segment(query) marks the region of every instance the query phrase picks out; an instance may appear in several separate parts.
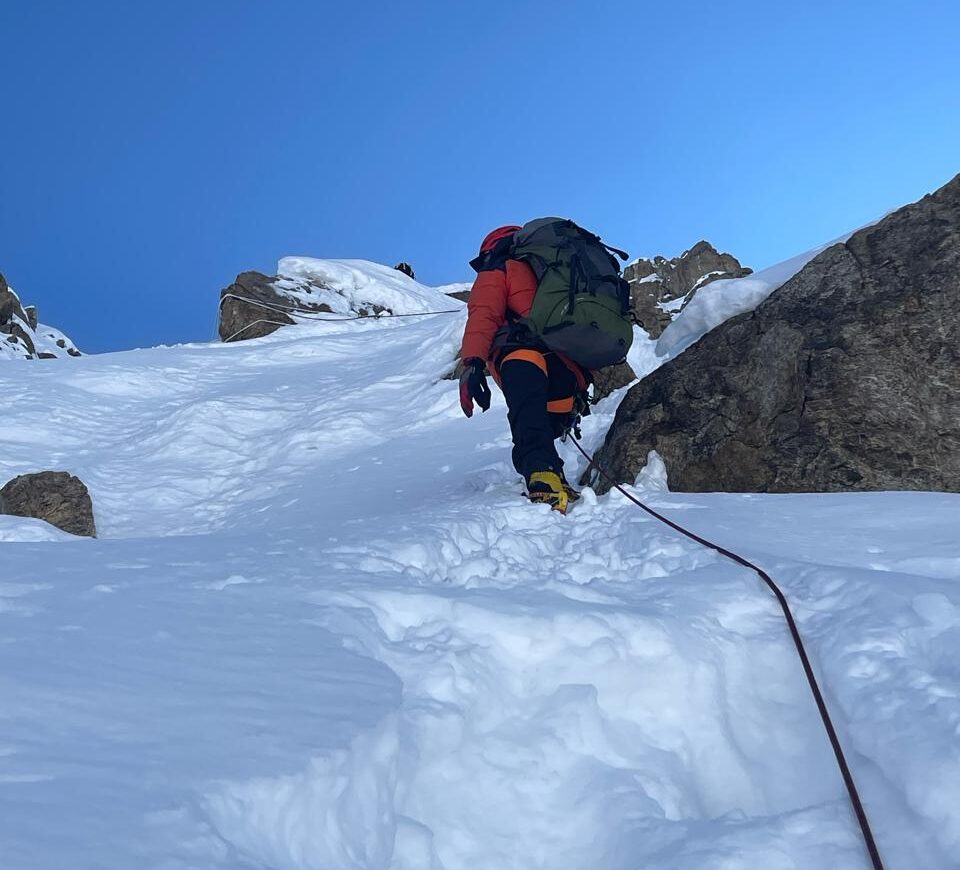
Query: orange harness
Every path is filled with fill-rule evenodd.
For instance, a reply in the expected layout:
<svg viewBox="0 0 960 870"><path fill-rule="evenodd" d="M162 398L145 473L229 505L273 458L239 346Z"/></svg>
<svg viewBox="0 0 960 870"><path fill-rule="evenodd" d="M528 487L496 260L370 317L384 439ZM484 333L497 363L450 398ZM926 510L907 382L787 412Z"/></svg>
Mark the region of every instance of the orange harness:
<svg viewBox="0 0 960 870"><path fill-rule="evenodd" d="M537 366L543 373L545 377L549 377L548 366L544 354L536 350L530 349L518 349L508 353L500 362L500 365L510 360L520 360L529 362ZM572 396L547 402L547 412L566 414L572 412L575 404L574 397ZM586 383L582 374L576 366L568 363L562 356L556 355L573 372L582 391L586 391Z"/></svg>

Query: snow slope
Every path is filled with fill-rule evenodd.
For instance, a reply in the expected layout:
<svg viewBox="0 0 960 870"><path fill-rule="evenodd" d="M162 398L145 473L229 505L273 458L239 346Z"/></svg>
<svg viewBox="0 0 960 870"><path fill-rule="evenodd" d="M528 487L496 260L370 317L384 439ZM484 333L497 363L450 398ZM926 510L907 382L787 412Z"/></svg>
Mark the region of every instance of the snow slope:
<svg viewBox="0 0 960 870"><path fill-rule="evenodd" d="M829 749L778 610L753 575L676 535L614 494L598 499L590 491L568 518L525 503L511 469L503 403L469 421L462 418L448 373L464 321L457 315L289 327L261 340L107 354L0 372L9 410L0 421L0 480L41 468L67 468L90 484L102 538L79 541L35 521L0 516L0 866L14 870L107 868L309 870L649 870L866 868L866 859ZM929 493L779 496L670 494L655 462L639 481L651 505L765 565L790 595L854 765L888 868L956 868L960 845L960 496ZM586 422L587 449L597 446L619 398L614 395Z"/></svg>

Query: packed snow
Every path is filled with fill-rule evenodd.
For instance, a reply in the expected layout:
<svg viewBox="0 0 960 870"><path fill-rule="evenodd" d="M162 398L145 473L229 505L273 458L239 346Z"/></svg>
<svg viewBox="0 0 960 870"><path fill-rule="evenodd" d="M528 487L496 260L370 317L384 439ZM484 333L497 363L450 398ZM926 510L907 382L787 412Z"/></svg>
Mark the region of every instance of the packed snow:
<svg viewBox="0 0 960 870"><path fill-rule="evenodd" d="M672 313L681 311L688 300L688 295L684 295L673 299L658 303L658 307L665 312Z"/></svg>
<svg viewBox="0 0 960 870"><path fill-rule="evenodd" d="M462 417L450 373L465 318L461 311L450 315L294 325L257 341L154 349L3 368L0 480L44 468L69 470L90 485L101 538L78 540L34 520L0 517L4 572L0 579L0 865L13 870L108 868L291 870L705 870L861 870L869 865L833 759L778 608L753 574L673 533L614 493L598 499L589 489L567 518L526 502L511 466L503 402L468 421ZM960 496L931 493L796 495L671 494L663 463L654 455L634 488L651 506L759 562L781 583L794 605L889 868L955 869L960 851ZM405 294L406 281L356 263L321 273L339 292L360 285L397 309L429 310L436 299ZM602 402L584 426L586 449L597 448L623 391ZM640 333L630 359L639 375L660 364L653 342ZM314 261L281 263L282 274L318 274ZM572 478L584 465L570 444L563 446Z"/></svg>

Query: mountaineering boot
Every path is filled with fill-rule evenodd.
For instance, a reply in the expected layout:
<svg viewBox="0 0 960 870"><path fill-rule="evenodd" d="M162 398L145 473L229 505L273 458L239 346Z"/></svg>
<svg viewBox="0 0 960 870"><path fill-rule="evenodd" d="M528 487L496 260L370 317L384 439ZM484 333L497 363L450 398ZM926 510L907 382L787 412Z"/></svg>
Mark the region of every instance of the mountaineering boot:
<svg viewBox="0 0 960 870"><path fill-rule="evenodd" d="M575 490L570 483L566 480L565 475L561 472L559 476L563 487L567 494L569 503L572 504L580 499L581 496L579 491Z"/></svg>
<svg viewBox="0 0 960 870"><path fill-rule="evenodd" d="M527 496L531 502L549 504L553 509L565 514L569 505L569 496L560 476L554 471L533 472L527 483Z"/></svg>

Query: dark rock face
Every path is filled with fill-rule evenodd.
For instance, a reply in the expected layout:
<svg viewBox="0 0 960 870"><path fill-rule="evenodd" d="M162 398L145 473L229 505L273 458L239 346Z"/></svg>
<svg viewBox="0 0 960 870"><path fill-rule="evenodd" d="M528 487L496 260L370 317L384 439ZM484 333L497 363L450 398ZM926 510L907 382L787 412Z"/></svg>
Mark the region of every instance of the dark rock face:
<svg viewBox="0 0 960 870"><path fill-rule="evenodd" d="M269 335L283 325L291 325L296 322L284 312L291 308L291 301L273 289L274 279L255 271L239 273L234 283L221 291L218 332L222 342L251 339Z"/></svg>
<svg viewBox="0 0 960 870"><path fill-rule="evenodd" d="M634 311L651 337L658 338L673 318L699 289L715 280L743 277L752 273L751 269L743 267L732 255L719 252L706 241L701 241L680 256L669 260L659 256L651 260L641 259L627 266L623 275L631 286L631 298ZM663 305L670 302L676 302L671 311L665 310Z"/></svg>
<svg viewBox="0 0 960 870"><path fill-rule="evenodd" d="M594 383L593 388L594 399L598 401L607 397L615 391L627 385L636 380L636 375L628 363L624 362L617 365L607 367L593 372Z"/></svg>
<svg viewBox="0 0 960 870"><path fill-rule="evenodd" d="M960 175L940 190L823 252L756 309L726 322L629 391L597 459L619 481L632 481L645 464L648 450L656 449L667 464L671 488L680 491L738 491L801 492L899 489L960 491Z"/></svg>
<svg viewBox="0 0 960 870"><path fill-rule="evenodd" d="M218 332L222 341L238 341L262 337L271 334L282 326L295 324L295 320L287 314L296 308L310 313L332 312L331 308L324 303L294 300L277 285L279 279L254 271L238 274L236 281L221 292Z"/></svg>
<svg viewBox="0 0 960 870"><path fill-rule="evenodd" d="M45 471L38 473L22 475L7 483L0 491L0 513L10 515L41 519L71 534L95 537L96 531L91 498L85 485L76 477L64 472Z"/></svg>
<svg viewBox="0 0 960 870"><path fill-rule="evenodd" d="M457 291L446 294L450 297L456 299L465 303L468 302L471 294L471 290L464 290L462 291Z"/></svg>
<svg viewBox="0 0 960 870"><path fill-rule="evenodd" d="M5 278L0 272L0 324L7 323L13 315L17 315L26 321L26 316L21 306L19 298L11 291Z"/></svg>

